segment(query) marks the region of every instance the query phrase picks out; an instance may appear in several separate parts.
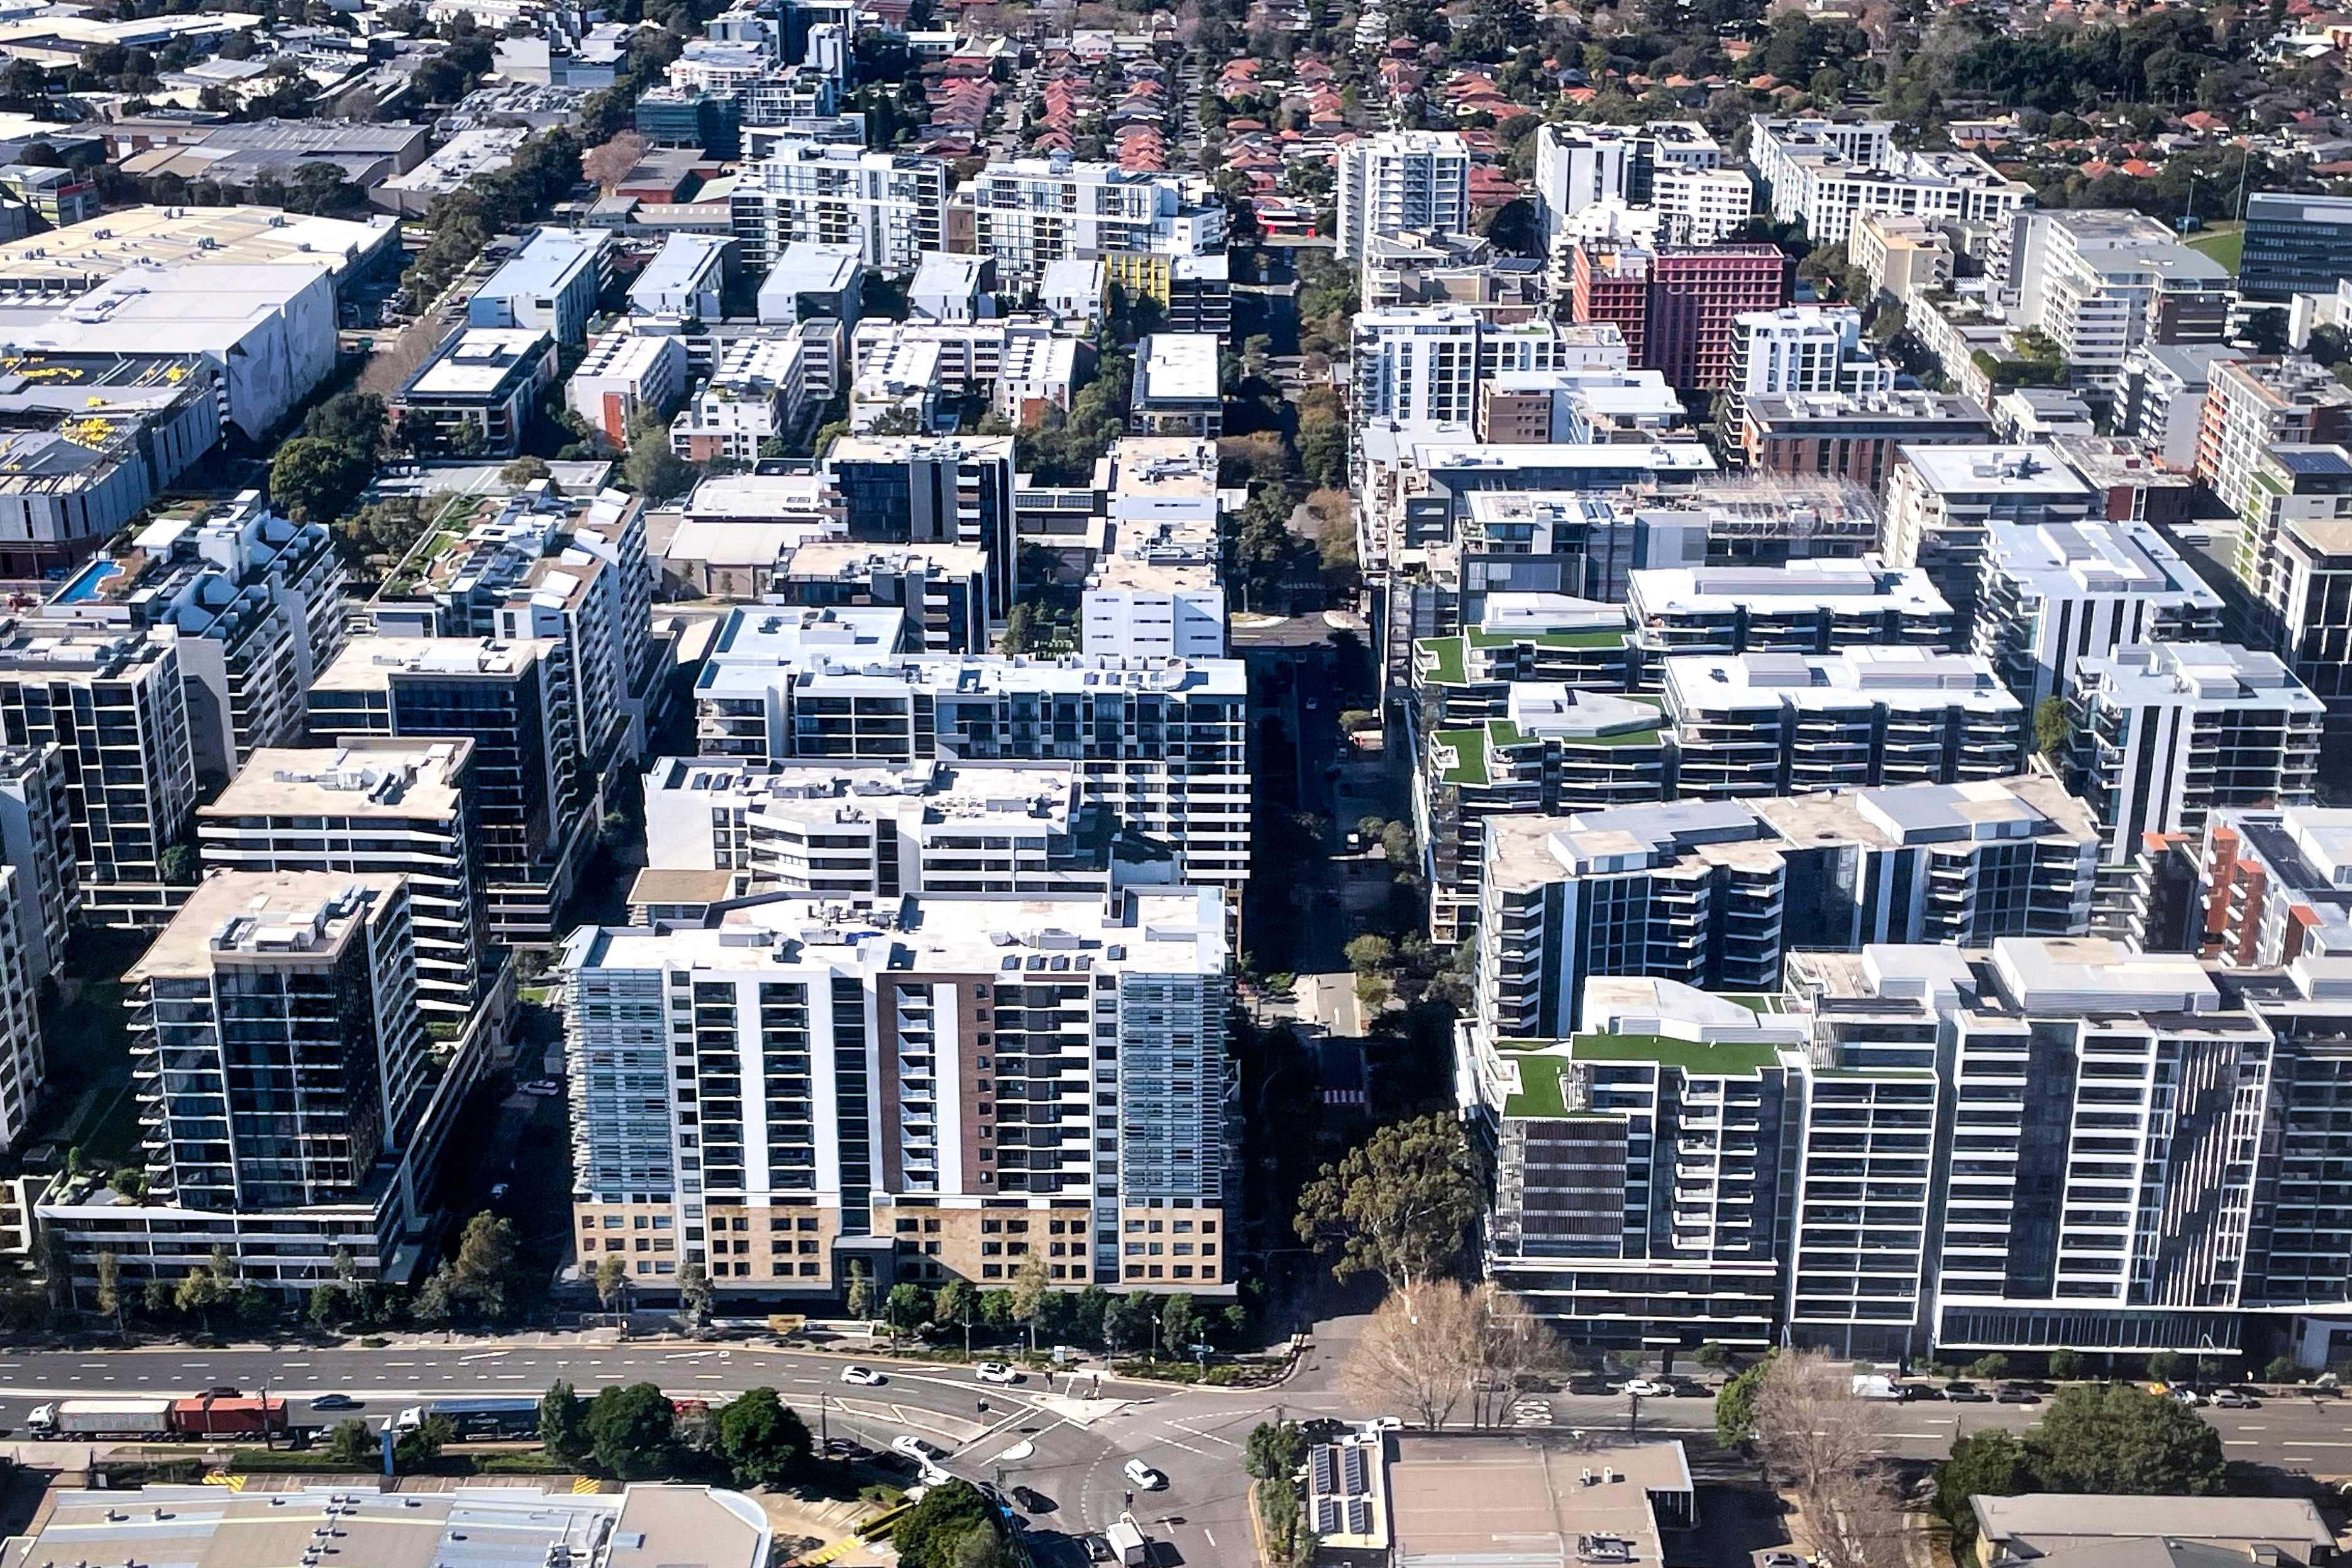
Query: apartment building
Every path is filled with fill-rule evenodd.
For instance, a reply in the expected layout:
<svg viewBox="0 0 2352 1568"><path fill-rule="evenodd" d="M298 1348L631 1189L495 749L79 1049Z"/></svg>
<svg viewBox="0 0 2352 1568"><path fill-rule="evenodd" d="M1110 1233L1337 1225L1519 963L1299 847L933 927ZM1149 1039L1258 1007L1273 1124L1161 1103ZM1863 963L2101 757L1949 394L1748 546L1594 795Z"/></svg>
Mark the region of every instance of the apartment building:
<svg viewBox="0 0 2352 1568"><path fill-rule="evenodd" d="M1198 438L1126 437L1115 441L1108 461L1109 479L1103 504L1107 527L1079 596L1081 647L1085 652L1123 658L1223 658L1226 650L1226 609L1219 519L1237 492L1220 489L1216 445Z"/></svg>
<svg viewBox="0 0 2352 1568"><path fill-rule="evenodd" d="M1510 686L1524 682L1552 682L1575 689L1604 693L1633 691L1642 668L1624 607L1554 594L1489 594L1479 625L1454 636L1423 639L1413 647L1412 676L1417 701L1409 711L1423 733L1439 727L1506 715Z"/></svg>
<svg viewBox="0 0 2352 1568"><path fill-rule="evenodd" d="M1654 177L1652 198L1654 210L1661 216L1660 236L1669 243L1701 246L1723 243L1746 230L1755 216L1755 186L1748 174L1739 169L1711 168L1707 169L1659 169Z"/></svg>
<svg viewBox="0 0 2352 1568"><path fill-rule="evenodd" d="M1674 754L1657 699L1582 690L1553 682L1526 681L1507 688L1498 714L1427 731L1416 762L1413 801L1416 835L1424 850L1431 887L1431 940L1448 946L1467 938L1478 908L1486 830L1492 821L1514 815L1567 813L1669 799L1673 795Z"/></svg>
<svg viewBox="0 0 2352 1568"><path fill-rule="evenodd" d="M1801 560L1771 565L1645 568L1628 573L1625 597L1643 668L1644 689L1656 689L1667 657L1771 652L1831 655L1851 647L1897 644L1941 650L1953 635L1951 609L1920 570L1889 568L1873 555L1855 560Z"/></svg>
<svg viewBox="0 0 2352 1568"><path fill-rule="evenodd" d="M2094 809L2107 837L2105 858L2111 865L2126 865L2148 834L2197 833L2216 807L2256 808L2309 803L2314 797L2325 707L2276 656L2227 643L2135 644L2078 663L2070 714L2074 725L2069 782Z"/></svg>
<svg viewBox="0 0 2352 1568"><path fill-rule="evenodd" d="M2338 281L2352 275L2352 198L2257 191L2247 198L2240 286L2247 300L2283 304L2300 293L2331 294Z"/></svg>
<svg viewBox="0 0 2352 1568"><path fill-rule="evenodd" d="M403 384L390 404L394 424L409 444L425 453L510 458L520 453L524 434L539 408L542 393L559 378L558 340L540 329L466 327L451 332L436 356Z"/></svg>
<svg viewBox="0 0 2352 1568"><path fill-rule="evenodd" d="M2352 811L2305 804L2272 809L2218 807L2209 814L2200 849L2192 934L2202 957L2230 967L2269 967L2292 963L2306 955L2337 957L2352 952Z"/></svg>
<svg viewBox="0 0 2352 1568"><path fill-rule="evenodd" d="M351 873L404 879L407 887L415 946L415 1001L440 1037L464 1034L477 1014L486 1010L505 957L491 952L482 837L474 773L475 743L465 738L427 742L395 737L353 735L329 748L259 749L217 797L198 810L197 836L207 871Z"/></svg>
<svg viewBox="0 0 2352 1568"><path fill-rule="evenodd" d="M11 747L58 745L63 761L83 918L103 924L135 927L159 923L178 902L173 884L185 876L178 862L190 850L197 788L187 700L176 639L160 633L50 626L34 620L0 623L0 742Z"/></svg>
<svg viewBox="0 0 2352 1568"><path fill-rule="evenodd" d="M1097 810L1083 796L1076 766L1070 763L851 764L806 761L758 763L720 757L658 761L645 780L648 865L656 871L694 870L740 873L748 892L887 902L903 897L1015 898L1108 891L1111 858Z"/></svg>
<svg viewBox="0 0 2352 1568"><path fill-rule="evenodd" d="M1778 120L1758 115L1752 123L1748 157L1770 190L1773 215L1782 222L1802 222L1813 245L1845 244L1858 214L1881 213L1990 226L2001 224L2032 199L2031 186L2007 178L1973 153L1895 150L1887 121L1856 125L1811 119Z"/></svg>
<svg viewBox="0 0 2352 1568"><path fill-rule="evenodd" d="M2119 431L2150 445L2169 467L2186 473L2196 468L2213 366L2246 357L2245 352L2226 344L2198 344L2175 347L2144 344L2126 360L2121 401L2115 416Z"/></svg>
<svg viewBox="0 0 2352 1568"><path fill-rule="evenodd" d="M592 854L602 816L602 786L580 745L573 687L558 647L549 640L354 637L320 676L310 693L310 728L314 742L332 744L352 737L390 737L410 742L470 740L489 938L510 943L551 941Z"/></svg>
<svg viewBox="0 0 2352 1568"><path fill-rule="evenodd" d="M880 545L835 540L814 540L791 547L777 560L764 596L771 602L793 606L898 609L906 615L925 652L961 654L988 652L988 554L982 550L960 544L932 543L918 546Z"/></svg>
<svg viewBox="0 0 2352 1568"><path fill-rule="evenodd" d="M1122 830L1171 854L1189 884L1240 890L1248 872L1250 809L1244 676L1239 660L1121 659L1098 656L1012 658L844 654L722 629L719 650L697 681L698 734L703 752L759 759L829 759L841 763L1076 760L1087 795Z"/></svg>
<svg viewBox="0 0 2352 1568"><path fill-rule="evenodd" d="M1148 335L1137 346L1128 428L1138 435L1216 438L1222 434L1223 413L1219 340L1204 334L1161 332Z"/></svg>
<svg viewBox="0 0 2352 1568"><path fill-rule="evenodd" d="M75 842L74 796L67 775L64 748L53 741L38 744L0 746L0 861L16 871L11 889L16 908L16 934L31 983L63 980L68 928L80 912L82 896Z"/></svg>
<svg viewBox="0 0 2352 1568"><path fill-rule="evenodd" d="M441 1135L461 1078L436 1068L418 1002L411 899L402 878L334 872L230 873L204 880L124 979L132 998L134 1084L147 1131L144 1196L126 1195L89 1174L58 1178L37 1205L42 1221L59 1243L78 1288L95 1284L100 1253L113 1254L126 1291L206 1268L225 1250L247 1284L299 1296L349 1267L362 1281L404 1285L424 1257L435 1218L428 1206Z"/></svg>
<svg viewBox="0 0 2352 1568"><path fill-rule="evenodd" d="M1990 522L1997 521L2032 526L2075 521L2089 515L2095 500L2089 487L2048 447L1917 447L1901 443L1888 488L1885 552L1889 564L1922 567L1954 610L1956 637L1972 640Z"/></svg>
<svg viewBox="0 0 2352 1568"><path fill-rule="evenodd" d="M1641 976L1715 991L1771 992L1780 986L1784 959L1795 948L1858 951L1888 942L1982 945L2000 936L2079 936L2090 928L2100 834L2087 809L2051 777L2032 775L1954 784L1918 784L1753 800L1688 801L1561 815L1497 817L1489 824L1478 912L1475 1030L1493 1038L1558 1038L1576 1032L1592 976Z"/></svg>
<svg viewBox="0 0 2352 1568"><path fill-rule="evenodd" d="M1729 428L1740 425L1748 398L1814 393L1843 393L1858 396L1893 391L1895 372L1863 347L1860 311L1853 307L1815 305L1743 313L1734 319L1732 372L1726 388L1725 422Z"/></svg>
<svg viewBox="0 0 2352 1568"><path fill-rule="evenodd" d="M1016 597L1015 511L1013 505L1014 440L1012 437L839 437L826 452L822 467L851 541L904 544L952 543L986 552L990 616L1000 616Z"/></svg>
<svg viewBox="0 0 2352 1568"><path fill-rule="evenodd" d="M2246 489L2264 451L2275 445L2326 445L2352 439L2352 393L2313 360L2293 355L2254 356L2211 363L2199 430L2195 473L2233 513L2244 507ZM2232 569L2256 593L2266 574L2272 538L2259 534L2240 537Z"/></svg>
<svg viewBox="0 0 2352 1568"><path fill-rule="evenodd" d="M691 1259L726 1299L837 1294L853 1276L999 1287L1038 1267L1052 1285L1225 1296L1233 1291L1227 1205L1225 910L1215 891L1156 890L1020 900L905 900L886 911L782 900L737 909L710 929L664 931L585 927L572 933L562 954L573 1137L573 1218L583 1260L622 1256L637 1283L659 1290Z"/></svg>
<svg viewBox="0 0 2352 1568"><path fill-rule="evenodd" d="M532 230L520 248L497 268L468 299L467 320L471 328L546 333L562 345L582 344L604 289L611 280L616 237L602 230L542 227Z"/></svg>
<svg viewBox="0 0 2352 1568"><path fill-rule="evenodd" d="M40 955L37 932L28 942L29 923L42 918L41 891L27 886L28 871L13 863L0 867L0 989L6 993L0 999L0 1148L16 1149L33 1129L32 1117L45 1082L47 1067L38 1002L46 973L36 965Z"/></svg>
<svg viewBox="0 0 2352 1568"><path fill-rule="evenodd" d="M1951 243L1929 218L1917 216L1867 212L1856 215L1848 236L1848 256L1853 266L1862 271L1874 289L1908 306L1914 298L1950 288L1955 276L1956 261Z"/></svg>
<svg viewBox="0 0 2352 1568"><path fill-rule="evenodd" d="M139 530L121 550L100 555L77 572L37 614L42 622L118 633L168 626L175 637L199 788L218 788L257 748L286 744L300 737L304 721L303 691L342 643L345 616L342 568L328 530L322 524L297 524L272 510L259 493L247 490L225 506L160 517Z"/></svg>
<svg viewBox="0 0 2352 1568"><path fill-rule="evenodd" d="M1664 185L1675 176L1689 176L1721 171L1723 153L1716 140L1696 121L1659 121L1635 127L1553 121L1538 127L1535 176L1540 237L1548 252L1559 244L1566 223L1586 208L1612 199L1637 205L1668 205ZM1743 202L1739 223L1747 219ZM1745 197L1745 176L1738 176Z"/></svg>
<svg viewBox="0 0 2352 1568"><path fill-rule="evenodd" d="M2219 262L2181 244L2169 226L2136 213L2101 210L2021 211L2011 249L2011 276L2022 322L2037 327L2057 345L2065 363L2090 385L2117 395L2125 387L2126 363L2139 346L2219 342L2225 338L2236 293L2232 276Z"/></svg>
<svg viewBox="0 0 2352 1568"><path fill-rule="evenodd" d="M1349 364L1352 414L1358 423L1379 421L1420 427L1469 425L1478 406L1480 314L1462 307L1397 307L1359 312L1352 322Z"/></svg>
<svg viewBox="0 0 2352 1568"><path fill-rule="evenodd" d="M1991 443L1991 418L1980 405L1962 395L1912 390L1893 390L1861 395L1839 392L1746 397L1738 427L1738 450L1749 471L1807 479L1839 478L1883 493L1902 446L1982 447Z"/></svg>
<svg viewBox="0 0 2352 1568"><path fill-rule="evenodd" d="M1361 259L1372 237L1391 237L1407 233L1454 235L1469 233L1468 174L1471 156L1462 136L1454 132L1391 131L1353 141L1338 152L1336 255L1341 259Z"/></svg>
<svg viewBox="0 0 2352 1568"><path fill-rule="evenodd" d="M625 447L639 425L662 418L685 399L688 385L688 354L681 337L614 331L595 339L566 387L566 404L615 450Z"/></svg>
<svg viewBox="0 0 2352 1568"><path fill-rule="evenodd" d="M1915 647L1867 646L1825 656L1772 653L1669 658L1662 683L1666 714L1674 737L1676 795L1685 799L1782 795L1822 789L1914 783L1957 783L2006 777L2022 765L2023 706L2001 683L1987 659Z"/></svg>
<svg viewBox="0 0 2352 1568"><path fill-rule="evenodd" d="M794 241L856 247L861 263L874 271L901 276L912 274L923 254L943 250L950 172L940 159L783 137L761 156L740 164L729 198L731 231L741 243L745 267L763 273Z"/></svg>
<svg viewBox="0 0 2352 1568"><path fill-rule="evenodd" d="M2326 705L2331 742L2340 741L2352 716L2352 453L2342 447L2284 446L2266 451L2248 489L2247 510L2266 513L2257 524L2273 536L2268 599L2241 608L2259 624L2267 642L2290 663L2297 678Z"/></svg>
<svg viewBox="0 0 2352 1568"><path fill-rule="evenodd" d="M1732 384L1738 320L1745 314L1778 310L1789 299L1791 274L1786 257L1774 247L1741 244L1647 247L1627 243L1606 248L1580 245L1570 257L1572 318L1579 323L1612 322L1621 330L1634 365L1661 372L1676 390L1716 391Z"/></svg>
<svg viewBox="0 0 2352 1568"><path fill-rule="evenodd" d="M822 402L813 384L806 341L795 335L738 338L725 344L709 377L698 385L671 423L668 436L674 451L685 460L700 463L724 460L750 468L771 440L782 438L809 424Z"/></svg>
<svg viewBox="0 0 2352 1568"><path fill-rule="evenodd" d="M1973 636L1974 651L1990 660L2025 710L2028 721L2043 700L2070 697L2084 659L2107 657L2123 647L2152 643L2208 641L2220 637L2223 604L2163 537L2147 522L2050 522L2033 526L1995 521L1989 523Z"/></svg>
<svg viewBox="0 0 2352 1568"><path fill-rule="evenodd" d="M1188 258L1221 250L1225 239L1225 210L1204 188L1171 174L1125 170L1118 163L1087 163L1059 153L1049 157L992 161L961 185L947 208L948 249L995 258L1003 284L1022 291L1037 289L1048 266L1064 259L1105 260L1126 257Z"/></svg>

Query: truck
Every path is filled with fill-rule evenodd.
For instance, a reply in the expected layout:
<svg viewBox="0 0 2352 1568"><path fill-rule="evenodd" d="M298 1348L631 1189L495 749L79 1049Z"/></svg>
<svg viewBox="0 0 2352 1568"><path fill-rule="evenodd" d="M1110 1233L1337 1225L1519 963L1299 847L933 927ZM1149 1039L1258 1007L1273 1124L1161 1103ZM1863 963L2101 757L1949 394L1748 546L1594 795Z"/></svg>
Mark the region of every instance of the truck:
<svg viewBox="0 0 2352 1568"><path fill-rule="evenodd" d="M281 1435L288 1429L285 1400L211 1394L189 1397L65 1399L38 1405L27 1416L27 1427L34 1438L90 1440L248 1438Z"/></svg>
<svg viewBox="0 0 2352 1568"><path fill-rule="evenodd" d="M1903 1401L1907 1395L1893 1378L1878 1373L1855 1373L1851 1379L1851 1391L1853 1397L1866 1400L1887 1401Z"/></svg>
<svg viewBox="0 0 2352 1568"><path fill-rule="evenodd" d="M530 1437L537 1434L540 1401L531 1398L493 1397L439 1400L404 1409L393 1421L394 1431L404 1433L419 1429L428 1418L440 1417L449 1421L457 1441Z"/></svg>
<svg viewBox="0 0 2352 1568"><path fill-rule="evenodd" d="M1150 1543L1132 1513L1124 1513L1103 1531L1103 1538L1115 1562L1127 1568L1148 1563L1150 1560Z"/></svg>

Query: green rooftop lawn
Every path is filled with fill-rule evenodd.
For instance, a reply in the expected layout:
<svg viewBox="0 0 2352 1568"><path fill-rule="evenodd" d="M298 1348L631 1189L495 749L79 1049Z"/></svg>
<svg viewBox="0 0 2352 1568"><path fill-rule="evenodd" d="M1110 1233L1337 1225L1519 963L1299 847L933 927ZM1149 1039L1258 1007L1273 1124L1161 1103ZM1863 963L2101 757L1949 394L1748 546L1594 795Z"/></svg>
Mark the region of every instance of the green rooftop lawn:
<svg viewBox="0 0 2352 1568"><path fill-rule="evenodd" d="M1474 729L1441 730L1435 733L1438 743L1454 750L1458 757L1455 765L1442 775L1444 782L1458 784L1485 785L1488 781L1486 730Z"/></svg>
<svg viewBox="0 0 2352 1568"><path fill-rule="evenodd" d="M1577 1036L1570 1043L1572 1058L1580 1061L1653 1061L1696 1074L1715 1076L1752 1076L1778 1063L1778 1049L1771 1046L1748 1043L1701 1043L1654 1035L1592 1034Z"/></svg>
<svg viewBox="0 0 2352 1568"><path fill-rule="evenodd" d="M1459 637L1424 638L1418 647L1428 653L1434 664L1432 679L1441 683L1460 683L1467 679L1463 638Z"/></svg>

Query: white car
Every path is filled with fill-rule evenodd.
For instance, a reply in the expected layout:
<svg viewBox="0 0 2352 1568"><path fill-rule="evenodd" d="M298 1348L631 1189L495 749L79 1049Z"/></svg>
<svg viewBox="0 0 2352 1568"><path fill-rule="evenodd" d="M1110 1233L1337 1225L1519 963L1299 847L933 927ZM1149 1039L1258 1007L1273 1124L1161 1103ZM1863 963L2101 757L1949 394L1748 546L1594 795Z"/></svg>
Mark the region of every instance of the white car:
<svg viewBox="0 0 2352 1568"><path fill-rule="evenodd" d="M1630 1395L1649 1398L1667 1397L1672 1395L1674 1391L1670 1384L1661 1382L1644 1379L1636 1379L1626 1384L1623 1392Z"/></svg>
<svg viewBox="0 0 2352 1568"><path fill-rule="evenodd" d="M945 1457L944 1452L919 1436L908 1434L894 1438L890 1446L893 1450L916 1459L928 1466Z"/></svg>
<svg viewBox="0 0 2352 1568"><path fill-rule="evenodd" d="M843 1384L862 1386L880 1386L886 1382L885 1375L866 1366L852 1364L842 1369L839 1380Z"/></svg>
<svg viewBox="0 0 2352 1568"><path fill-rule="evenodd" d="M974 1368L974 1374L978 1380L990 1384L1011 1384L1020 1382L1022 1374L1016 1368L1000 1362L987 1361L977 1363Z"/></svg>
<svg viewBox="0 0 2352 1568"><path fill-rule="evenodd" d="M1145 1490L1154 1490L1163 1489L1167 1483L1164 1476L1139 1458L1128 1461L1121 1470L1124 1478L1136 1488Z"/></svg>

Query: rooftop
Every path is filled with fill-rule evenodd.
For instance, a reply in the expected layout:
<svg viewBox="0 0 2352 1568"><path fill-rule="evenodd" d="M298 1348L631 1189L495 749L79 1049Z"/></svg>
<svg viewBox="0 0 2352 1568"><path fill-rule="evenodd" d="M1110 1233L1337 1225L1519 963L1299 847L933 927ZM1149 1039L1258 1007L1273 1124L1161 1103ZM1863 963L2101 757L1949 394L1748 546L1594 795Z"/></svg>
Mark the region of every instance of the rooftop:
<svg viewBox="0 0 2352 1568"><path fill-rule="evenodd" d="M466 737L432 741L387 737L352 737L331 748L257 748L215 801L200 808L199 818L235 826L239 816L292 816L453 820L460 805L462 780L471 763L474 742Z"/></svg>
<svg viewBox="0 0 2352 1568"><path fill-rule="evenodd" d="M1216 401L1220 396L1218 353L1220 340L1212 334L1160 332L1147 336L1139 353L1134 392L1138 403Z"/></svg>
<svg viewBox="0 0 2352 1568"><path fill-rule="evenodd" d="M266 957L331 956L404 880L399 876L327 871L229 872L204 879L123 978L130 985L162 977L204 978L222 963Z"/></svg>
<svg viewBox="0 0 2352 1568"><path fill-rule="evenodd" d="M1530 1445L1502 1437L1439 1440L1405 1437L1387 1476L1397 1562L1407 1565L1477 1564L1482 1568L1562 1568L1576 1563L1605 1563L1615 1568L1659 1568L1664 1554L1650 1492L1689 1492L1691 1482L1679 1442L1575 1450Z"/></svg>
<svg viewBox="0 0 2352 1568"><path fill-rule="evenodd" d="M2089 490L2053 447L2045 446L1979 447L1935 447L1905 444L1899 447L1900 460L1916 471L1929 491L1939 494L2033 496L2086 500Z"/></svg>

